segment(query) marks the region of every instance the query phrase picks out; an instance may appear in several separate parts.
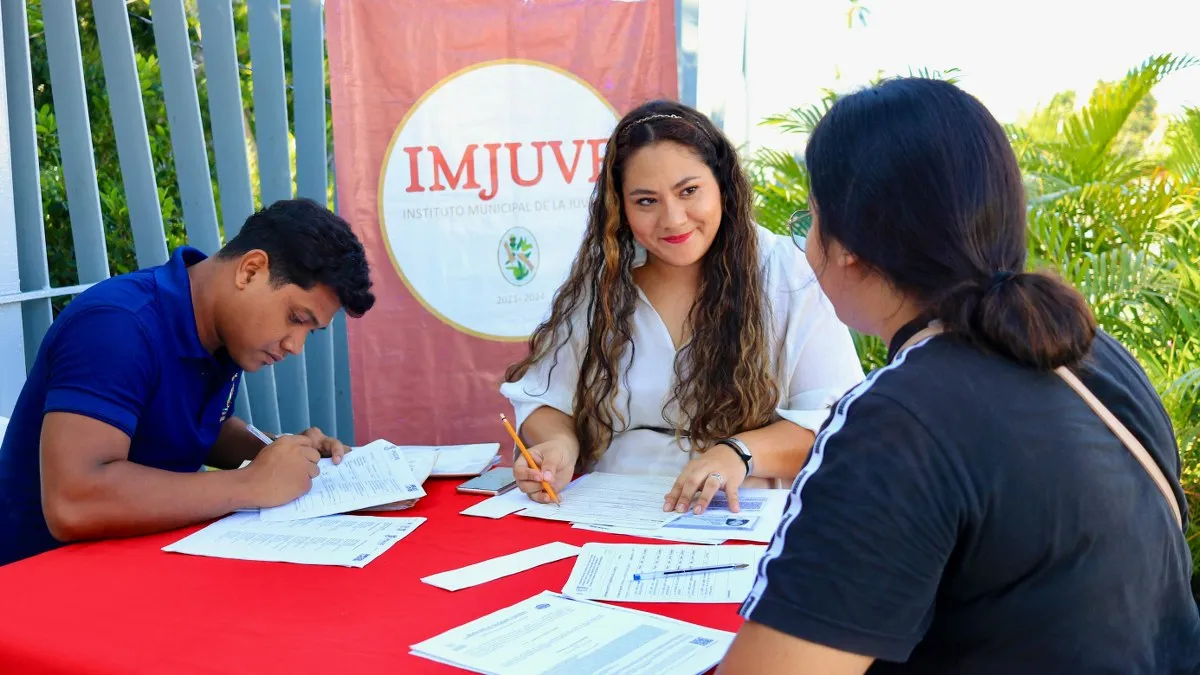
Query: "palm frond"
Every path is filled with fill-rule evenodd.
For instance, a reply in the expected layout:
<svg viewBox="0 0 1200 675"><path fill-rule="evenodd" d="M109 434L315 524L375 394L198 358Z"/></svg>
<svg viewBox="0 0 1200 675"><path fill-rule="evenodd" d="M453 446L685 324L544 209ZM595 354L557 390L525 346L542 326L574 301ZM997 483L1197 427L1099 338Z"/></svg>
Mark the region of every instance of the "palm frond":
<svg viewBox="0 0 1200 675"><path fill-rule="evenodd" d="M1200 108L1186 108L1182 115L1170 123L1165 139L1169 152L1166 162L1166 167L1184 180L1191 183L1200 183Z"/></svg>
<svg viewBox="0 0 1200 675"><path fill-rule="evenodd" d="M827 90L823 99L820 103L792 108L783 113L768 116L761 121L759 125L768 126L775 126L788 133L810 134L838 98L837 94Z"/></svg>
<svg viewBox="0 0 1200 675"><path fill-rule="evenodd" d="M1128 73L1122 81L1111 86L1098 88L1092 100L1081 110L1064 120L1063 140L1058 149L1062 156L1072 167L1079 182L1086 182L1093 179L1097 171L1102 168L1119 133L1136 107L1162 79L1171 73L1194 66L1200 61L1188 56L1177 57L1167 54L1153 57Z"/></svg>
<svg viewBox="0 0 1200 675"><path fill-rule="evenodd" d="M755 194L755 218L759 224L779 234L787 234L786 224L792 212L805 207L808 199L809 179L807 169L800 158L793 154L769 149L761 149L744 162Z"/></svg>

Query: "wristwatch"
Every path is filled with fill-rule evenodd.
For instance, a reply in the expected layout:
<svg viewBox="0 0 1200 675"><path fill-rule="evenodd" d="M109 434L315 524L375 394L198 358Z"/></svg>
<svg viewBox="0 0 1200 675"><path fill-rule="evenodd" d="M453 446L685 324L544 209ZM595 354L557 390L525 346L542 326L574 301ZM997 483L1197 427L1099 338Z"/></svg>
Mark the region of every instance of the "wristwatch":
<svg viewBox="0 0 1200 675"><path fill-rule="evenodd" d="M747 445L739 439L730 437L721 440L716 443L732 448L746 465L746 476L748 477L754 474L754 466L752 454Z"/></svg>

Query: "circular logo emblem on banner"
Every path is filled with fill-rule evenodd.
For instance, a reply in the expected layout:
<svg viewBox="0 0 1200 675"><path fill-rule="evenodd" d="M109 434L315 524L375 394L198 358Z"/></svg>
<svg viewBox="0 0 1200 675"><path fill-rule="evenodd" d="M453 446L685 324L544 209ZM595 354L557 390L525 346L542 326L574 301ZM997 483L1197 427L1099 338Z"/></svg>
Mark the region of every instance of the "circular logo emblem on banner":
<svg viewBox="0 0 1200 675"><path fill-rule="evenodd" d="M532 281L538 267L538 253L536 240L530 231L522 227L516 227L505 233L501 239L498 257L503 276L511 284L515 286L523 286Z"/></svg>
<svg viewBox="0 0 1200 675"><path fill-rule="evenodd" d="M460 331L490 340L523 341L543 319L576 254L586 223L589 199L599 173L608 137L617 120L616 112L596 90L572 74L548 65L529 61L498 61L478 64L447 77L418 100L398 126L385 158L380 181L380 218L383 237L397 272L414 296L428 311Z"/></svg>

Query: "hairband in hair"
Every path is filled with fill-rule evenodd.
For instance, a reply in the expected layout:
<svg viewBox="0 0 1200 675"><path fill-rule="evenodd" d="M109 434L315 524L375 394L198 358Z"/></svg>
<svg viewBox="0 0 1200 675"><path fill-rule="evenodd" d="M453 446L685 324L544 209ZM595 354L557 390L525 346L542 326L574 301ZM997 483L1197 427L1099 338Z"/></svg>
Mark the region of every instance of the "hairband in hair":
<svg viewBox="0 0 1200 675"><path fill-rule="evenodd" d="M660 113L658 114L653 114L640 118L629 125L629 128L655 119L683 119L680 115Z"/></svg>
<svg viewBox="0 0 1200 675"><path fill-rule="evenodd" d="M640 118L629 124L625 128L620 134L624 135L628 134L632 129L641 124L647 122L657 119L673 119L680 120L688 124L697 128L707 139L711 140L707 131L703 128L694 124L680 115L667 113L656 113Z"/></svg>
<svg viewBox="0 0 1200 675"><path fill-rule="evenodd" d="M1008 270L1000 270L992 274L986 287L985 292L989 293L996 290L1013 278L1018 274Z"/></svg>

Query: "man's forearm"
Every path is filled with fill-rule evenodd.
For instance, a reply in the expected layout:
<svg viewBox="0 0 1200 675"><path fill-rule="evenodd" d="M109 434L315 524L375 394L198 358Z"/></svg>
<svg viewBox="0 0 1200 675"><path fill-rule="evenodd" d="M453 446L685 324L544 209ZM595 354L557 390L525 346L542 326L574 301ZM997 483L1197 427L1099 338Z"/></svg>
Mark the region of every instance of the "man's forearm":
<svg viewBox="0 0 1200 675"><path fill-rule="evenodd" d="M254 459L265 445L248 430L244 421L236 417L230 417L223 424L219 435L205 462L209 466L221 469L236 469L245 461Z"/></svg>
<svg viewBox="0 0 1200 675"><path fill-rule="evenodd" d="M43 494L43 508L52 534L61 541L68 541L139 535L167 530L219 517L239 509L257 507L244 471L206 471L181 473L147 467L125 460L119 460L97 466L92 474L69 491L64 490L52 497Z"/></svg>

